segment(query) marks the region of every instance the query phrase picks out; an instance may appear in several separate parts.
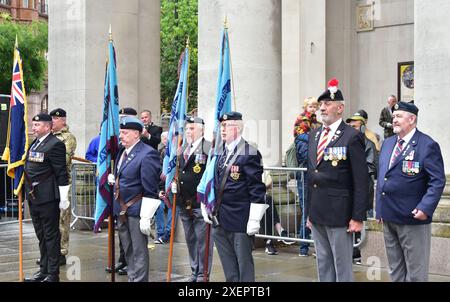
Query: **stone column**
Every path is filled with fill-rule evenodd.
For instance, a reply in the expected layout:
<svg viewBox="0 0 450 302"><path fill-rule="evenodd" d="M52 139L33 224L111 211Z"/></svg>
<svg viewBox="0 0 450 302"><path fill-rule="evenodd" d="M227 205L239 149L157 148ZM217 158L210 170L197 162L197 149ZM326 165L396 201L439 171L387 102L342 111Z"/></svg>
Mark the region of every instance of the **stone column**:
<svg viewBox="0 0 450 302"><path fill-rule="evenodd" d="M418 128L429 135L440 144L441 150L443 154L446 174L450 174L450 137L448 133L448 121L450 117L450 103L448 100L448 87L450 87L450 78L447 73L450 68L450 34L449 30L450 26L450 18L448 18L448 11L450 11L450 0L437 0L433 1L419 0L414 0L414 6L415 24L414 28L415 42L414 56L415 66L415 102L419 108Z"/></svg>
<svg viewBox="0 0 450 302"><path fill-rule="evenodd" d="M225 16L228 17L231 52L234 80L234 85L236 110L243 113L246 124L244 136L247 140L257 143L259 149L263 155L265 165L279 165L281 161L280 147L281 115L281 0L219 0L215 1L199 0L199 115L206 119L207 136L211 139L218 70L221 33Z"/></svg>
<svg viewBox="0 0 450 302"><path fill-rule="evenodd" d="M160 42L159 36L160 26L159 18L160 10L159 1L134 0L128 1L113 0L79 1L54 1L49 1L49 71L49 109L62 106L68 113L68 124L78 140L77 155L84 156L89 141L98 134L101 119L104 89L105 63L107 58L108 30L111 23L116 52L120 107L131 106L138 110L146 108L152 110L155 122L159 122L160 110L159 72Z"/></svg>

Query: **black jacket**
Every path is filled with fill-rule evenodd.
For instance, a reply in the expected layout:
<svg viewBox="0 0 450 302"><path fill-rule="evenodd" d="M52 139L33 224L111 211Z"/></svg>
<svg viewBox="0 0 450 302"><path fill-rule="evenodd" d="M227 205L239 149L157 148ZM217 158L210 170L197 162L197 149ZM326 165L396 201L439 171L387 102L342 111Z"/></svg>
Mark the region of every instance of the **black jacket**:
<svg viewBox="0 0 450 302"><path fill-rule="evenodd" d="M146 131L151 135L150 139L147 137L141 136L141 141L146 144L152 147L156 150L158 151L158 146L161 141L161 136L163 129L153 123L144 127L148 130Z"/></svg>

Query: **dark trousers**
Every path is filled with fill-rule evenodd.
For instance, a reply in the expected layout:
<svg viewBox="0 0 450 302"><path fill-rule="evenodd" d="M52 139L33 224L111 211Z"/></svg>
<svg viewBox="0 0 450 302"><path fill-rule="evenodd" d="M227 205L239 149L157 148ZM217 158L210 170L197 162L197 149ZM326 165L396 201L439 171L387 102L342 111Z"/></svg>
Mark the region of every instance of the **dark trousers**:
<svg viewBox="0 0 450 302"><path fill-rule="evenodd" d="M267 235L277 235L273 229L274 225L280 222L279 216L277 210L277 209L273 204L273 200L271 196L266 194L266 204L270 206L269 207L266 211L264 216L262 220L262 225L265 231L266 236Z"/></svg>
<svg viewBox="0 0 450 302"><path fill-rule="evenodd" d="M60 242L59 218L60 214L59 203L55 201L46 204L34 205L30 202L29 204L30 208L30 213L35 231L37 237L39 241L40 257L40 270L42 274L59 275Z"/></svg>

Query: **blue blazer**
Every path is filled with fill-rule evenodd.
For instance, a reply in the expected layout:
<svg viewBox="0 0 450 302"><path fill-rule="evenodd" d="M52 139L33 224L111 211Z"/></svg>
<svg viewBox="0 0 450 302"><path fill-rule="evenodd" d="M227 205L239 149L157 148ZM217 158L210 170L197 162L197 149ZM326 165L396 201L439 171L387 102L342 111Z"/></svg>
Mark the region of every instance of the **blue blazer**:
<svg viewBox="0 0 450 302"><path fill-rule="evenodd" d="M250 145L244 140L243 138L232 153L235 153L243 143L245 145L243 151L238 155L233 163L229 163L233 156L233 154L230 155L226 164L231 164L232 168L227 175L219 176L218 167L220 156L216 162L215 173L215 188L216 198L218 198L223 177L227 177L222 196L222 200L218 212L218 217L219 223L223 229L229 232L246 233L247 224L249 216L250 208L250 203L265 203L265 198L266 188L262 181L263 168L261 155L258 150Z"/></svg>
<svg viewBox="0 0 450 302"><path fill-rule="evenodd" d="M383 144L380 152L379 163L379 174L377 186L376 201L376 217L385 221L401 224L411 225L426 224L431 223L433 214L441 197L446 181L442 156L439 145L431 138L427 135L417 130L408 144L403 150L390 169L389 164L391 156L398 139L397 135L387 138ZM412 211L416 208L428 215L428 220L422 221L413 218ZM408 171L407 166L413 166L419 169L415 172Z"/></svg>
<svg viewBox="0 0 450 302"><path fill-rule="evenodd" d="M124 160L121 165L119 170L117 170L117 164L115 174L119 181L120 195L125 203L132 199L137 195L142 193L143 197L153 198L158 199L158 189L160 170L160 160L159 153L151 147L139 141ZM141 201L138 201L128 209L128 216L140 217ZM114 213L117 217L121 208L118 200L115 200L114 205ZM117 157L116 163L118 164L125 148L121 149Z"/></svg>

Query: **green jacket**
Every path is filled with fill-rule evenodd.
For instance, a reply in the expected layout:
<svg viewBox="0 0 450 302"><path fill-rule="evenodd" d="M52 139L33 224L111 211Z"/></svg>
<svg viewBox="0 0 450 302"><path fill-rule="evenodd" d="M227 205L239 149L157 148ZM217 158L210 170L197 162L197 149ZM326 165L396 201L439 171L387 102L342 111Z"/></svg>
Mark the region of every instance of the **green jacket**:
<svg viewBox="0 0 450 302"><path fill-rule="evenodd" d="M70 174L71 168L72 157L75 153L75 152L77 144L75 136L69 131L69 128L70 127L66 126L59 131L53 133L57 138L65 144L66 150L66 162L67 168Z"/></svg>

